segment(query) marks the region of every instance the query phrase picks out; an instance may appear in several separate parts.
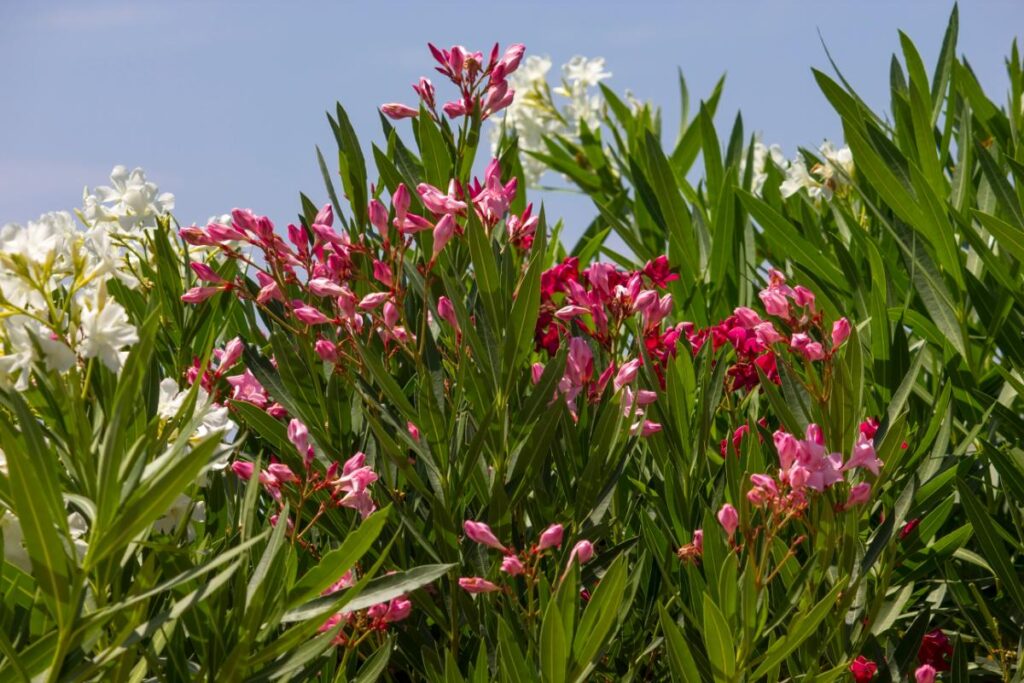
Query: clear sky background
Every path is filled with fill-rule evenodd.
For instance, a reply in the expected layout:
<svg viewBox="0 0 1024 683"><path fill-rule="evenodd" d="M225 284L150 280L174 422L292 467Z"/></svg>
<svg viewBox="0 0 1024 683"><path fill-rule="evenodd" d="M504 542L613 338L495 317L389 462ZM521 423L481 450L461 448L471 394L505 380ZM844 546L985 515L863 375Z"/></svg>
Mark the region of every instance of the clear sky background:
<svg viewBox="0 0 1024 683"><path fill-rule="evenodd" d="M161 189L176 194L178 219L186 224L239 207L250 207L283 225L297 214L299 190L322 202L325 196L313 148L334 149L324 112L341 99L366 147L381 136L375 108L382 102L415 100L409 84L432 71L426 41L485 50L494 42L524 42L529 53L550 55L556 67L575 54L605 57L613 77L606 84L663 106L667 130L675 130L679 108L675 68L682 67L694 99L706 96L721 73L728 74L718 120L728 124L740 109L748 132L760 130L766 142L779 142L791 157L797 148L841 137L839 122L813 81L809 68L829 68L818 30L845 74L875 109L887 106L889 56L898 49L898 28L914 38L930 70L953 2L946 0L809 0L666 2L595 0L588 2L424 2L385 0L366 2L127 2L118 0L63 2L0 0L0 222L28 220L47 210L79 207L83 187L105 184L113 165L142 166ZM985 88L1001 103L1007 98L1004 60L1013 39L1024 33L1024 0L968 0L962 2L959 53L967 56ZM561 193L544 196L550 215L565 217L567 237L577 236L593 214L586 200Z"/></svg>

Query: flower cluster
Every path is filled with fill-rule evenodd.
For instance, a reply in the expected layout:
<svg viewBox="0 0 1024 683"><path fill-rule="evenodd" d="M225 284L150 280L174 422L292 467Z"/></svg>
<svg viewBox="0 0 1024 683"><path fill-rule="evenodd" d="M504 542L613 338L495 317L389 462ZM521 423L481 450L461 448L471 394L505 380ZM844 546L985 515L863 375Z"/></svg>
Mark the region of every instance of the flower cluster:
<svg viewBox="0 0 1024 683"><path fill-rule="evenodd" d="M803 286L790 287L779 270L769 269L768 286L760 291L759 296L767 314L778 319L784 328L780 331L771 320L762 319L759 313L747 307L737 307L731 316L709 328L697 329L690 323L683 323L683 330L695 356L710 338L714 352L728 343L734 349L736 360L727 370L731 391L749 390L759 383L759 370L771 381L778 382L777 360L779 351L784 349L807 361L829 360L851 334L850 322L845 317L835 321L826 335L822 313L815 308L815 294Z"/></svg>
<svg viewBox="0 0 1024 683"><path fill-rule="evenodd" d="M366 454L358 452L342 464L335 461L322 474L313 467L312 447L308 441L308 433L300 421L293 419L289 426L288 437L303 456L306 466L302 477L296 475L289 466L272 458L270 464L258 473L259 481L267 492L282 507L287 494L292 494L301 502L296 508L322 491L328 493L328 499L320 501L318 509L313 518L319 518L330 507L347 507L358 511L364 519L377 509L369 490L370 485L378 479L378 475L366 462ZM249 480L256 471L252 462L237 460L231 464L231 470L243 480ZM296 537L301 537L306 530L302 530ZM288 520L290 528L293 520Z"/></svg>
<svg viewBox="0 0 1024 683"><path fill-rule="evenodd" d="M755 506L770 509L776 514L798 511L807 505L807 491L820 493L845 480L846 473L856 470L865 470L877 477L883 464L878 458L872 441L878 426L871 421L861 423L850 457L844 462L843 453L827 452L823 432L817 424L808 424L804 440L779 429L772 436L778 454L780 467L777 478L764 474L751 474L752 487L747 494L748 500ZM868 482L850 483L849 496L841 508L846 509L868 502L872 487Z"/></svg>
<svg viewBox="0 0 1024 683"><path fill-rule="evenodd" d="M342 625L333 640L334 645L343 646L359 642L361 636L367 633L386 631L391 624L404 620L411 614L413 604L404 594L392 599L355 612L341 611L328 618L319 628L317 632L324 633ZM355 571L349 569L339 580L323 591L322 596L332 595L340 590L353 587L356 583Z"/></svg>
<svg viewBox="0 0 1024 683"><path fill-rule="evenodd" d="M512 44L499 59L499 46L496 42L486 63L482 52L474 52L457 45L447 50L437 48L432 44L427 45L438 65L435 69L459 89L459 98L444 103L441 109L449 118L478 116L483 120L509 106L513 100L515 93L508 79L518 69L526 47L521 44ZM418 83L413 85L423 108L437 121L442 120L437 109L436 93L433 83L428 79L422 76ZM418 116L419 110L399 102L381 105L381 111L394 120Z"/></svg>
<svg viewBox="0 0 1024 683"><path fill-rule="evenodd" d="M547 80L552 64L550 58L531 55L525 59L523 67L509 78L516 95L506 110L500 126L496 121L491 130L492 153L496 154L506 131L515 132L521 152L546 152L545 138L561 137L578 138L582 123L592 129L599 126L605 100L596 89L598 84L612 75L605 70L604 58L589 59L577 55L562 67L562 79L560 85L552 89ZM521 157L527 185L536 185L547 168L544 162L527 154ZM555 101L555 94L563 101Z"/></svg>
<svg viewBox="0 0 1024 683"><path fill-rule="evenodd" d="M529 550L518 553L512 548L502 543L487 524L466 519L463 526L466 537L476 543L504 553L499 571L512 577L521 576L531 582L536 582L540 561L547 550L561 548L565 531L561 524L552 524L543 531ZM472 594L495 592L503 590L499 585L482 577L463 577L458 580L459 586L464 590ZM595 553L592 543L587 540L581 540L574 545L570 552L565 572L569 572L574 561L584 565L593 558Z"/></svg>
<svg viewBox="0 0 1024 683"><path fill-rule="evenodd" d="M27 389L32 365L42 361L50 371L65 372L80 359L97 358L115 373L121 367L125 348L139 339L123 307L108 295L106 283L114 277L127 287L139 286L137 262L146 254L145 234L173 209L173 195L161 193L139 168L130 171L119 165L111 172L111 185L84 192L80 227L69 212L49 212L24 225L7 224L0 228L0 309L2 313L0 371L20 389Z"/></svg>

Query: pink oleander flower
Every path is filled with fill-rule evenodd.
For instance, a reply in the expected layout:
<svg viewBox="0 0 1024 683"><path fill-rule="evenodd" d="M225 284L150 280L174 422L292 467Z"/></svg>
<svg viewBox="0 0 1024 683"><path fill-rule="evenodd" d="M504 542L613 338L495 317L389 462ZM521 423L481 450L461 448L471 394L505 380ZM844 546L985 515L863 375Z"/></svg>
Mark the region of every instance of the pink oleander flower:
<svg viewBox="0 0 1024 683"><path fill-rule="evenodd" d="M780 290L768 288L759 292L759 296L768 314L783 318L789 318L789 303L785 295Z"/></svg>
<svg viewBox="0 0 1024 683"><path fill-rule="evenodd" d="M453 180L449 187L448 193L444 193L439 189L423 182L417 186L417 191L427 210L436 215L463 214L467 207L465 202L457 198L455 182Z"/></svg>
<svg viewBox="0 0 1024 683"><path fill-rule="evenodd" d="M225 282L224 278L222 277L207 264L200 262L191 262L189 265L199 279L215 284L221 284Z"/></svg>
<svg viewBox="0 0 1024 683"><path fill-rule="evenodd" d="M400 596L391 600L387 605L387 609L383 617L384 621L388 623L394 623L405 619L411 614L413 603L404 596Z"/></svg>
<svg viewBox="0 0 1024 683"><path fill-rule="evenodd" d="M793 288L793 297L795 301L799 306L808 308L812 314L814 311L815 297L814 293L802 286L798 285Z"/></svg>
<svg viewBox="0 0 1024 683"><path fill-rule="evenodd" d="M463 577L458 579L458 583L461 588L472 594L486 593L500 591L500 587L489 581L480 577Z"/></svg>
<svg viewBox="0 0 1024 683"><path fill-rule="evenodd" d="M568 564L571 565L574 559L578 560L581 565L587 563L593 559L595 552L593 545L589 540L581 540L575 544L570 553Z"/></svg>
<svg viewBox="0 0 1024 683"><path fill-rule="evenodd" d="M206 287L198 286L190 289L180 297L182 302L193 304L202 303L219 292L224 291L223 287Z"/></svg>
<svg viewBox="0 0 1024 683"><path fill-rule="evenodd" d="M293 310L295 317L300 321L308 325L318 325L330 322L330 319L317 309L311 306L303 305L298 305Z"/></svg>
<svg viewBox="0 0 1024 683"><path fill-rule="evenodd" d="M924 664L915 670L915 677L916 683L935 683L937 672L935 668L928 664Z"/></svg>
<svg viewBox="0 0 1024 683"><path fill-rule="evenodd" d="M734 310L734 314L741 326L745 329L754 329L763 322L757 313L752 309L745 307L739 307Z"/></svg>
<svg viewBox="0 0 1024 683"><path fill-rule="evenodd" d="M739 516L736 508L726 502L721 508L717 514L717 518L727 535L730 540L734 535L739 525Z"/></svg>
<svg viewBox="0 0 1024 683"><path fill-rule="evenodd" d="M864 482L856 484L852 487L848 498L843 508L848 509L854 506L865 503L870 499L871 491L871 484Z"/></svg>
<svg viewBox="0 0 1024 683"><path fill-rule="evenodd" d="M837 320L833 323L831 334L832 346L833 349L837 348L843 344L850 335L851 331L851 327L849 321L844 317Z"/></svg>
<svg viewBox="0 0 1024 683"><path fill-rule="evenodd" d="M389 103L381 106L380 109L385 115L392 119L397 120L414 117L418 115L418 110L400 103Z"/></svg>
<svg viewBox="0 0 1024 683"><path fill-rule="evenodd" d="M435 227L433 233L433 239L432 260L436 259L446 245L454 234L457 224L452 214L445 214L438 222Z"/></svg>
<svg viewBox="0 0 1024 683"><path fill-rule="evenodd" d="M421 433L418 427L412 421L407 421L407 431L412 439L416 442L419 442L421 437Z"/></svg>
<svg viewBox="0 0 1024 683"><path fill-rule="evenodd" d="M822 360L825 356L824 351L820 343L812 340L806 333L796 333L791 337L790 347L794 350L800 353L809 360L814 361Z"/></svg>
<svg viewBox="0 0 1024 683"><path fill-rule="evenodd" d="M662 431L663 427L662 424L648 420L645 420L634 423L629 430L632 435L639 435L642 437L647 437Z"/></svg>
<svg viewBox="0 0 1024 683"><path fill-rule="evenodd" d="M761 343L767 346L775 343L787 341L785 336L779 333L771 322L762 322L753 327L756 339Z"/></svg>
<svg viewBox="0 0 1024 683"><path fill-rule="evenodd" d="M245 369L242 374L230 376L226 378L227 382L233 387L231 398L235 400L248 402L262 408L268 403L268 397L265 390L249 369Z"/></svg>
<svg viewBox="0 0 1024 683"><path fill-rule="evenodd" d="M445 296L439 296L437 303L437 307L438 317L450 325L455 331L459 331L459 327L455 311L454 306L449 298Z"/></svg>
<svg viewBox="0 0 1024 683"><path fill-rule="evenodd" d="M373 264L373 277L385 286L390 288L393 284L393 276L392 271L389 265L379 260L374 259Z"/></svg>
<svg viewBox="0 0 1024 683"><path fill-rule="evenodd" d="M869 470L873 475L878 476L880 468L885 464L877 458L872 440L866 436L864 432L860 431L856 440L851 457L843 467L843 471L855 468L861 468Z"/></svg>
<svg viewBox="0 0 1024 683"><path fill-rule="evenodd" d="M365 296L359 301L358 306L366 310L374 309L380 306L390 299L391 296L390 292L375 292Z"/></svg>
<svg viewBox="0 0 1024 683"><path fill-rule="evenodd" d="M466 536L471 540L477 543L502 551L506 550L505 546L500 542L486 523L477 522L470 520L466 520L463 526Z"/></svg>
<svg viewBox="0 0 1024 683"><path fill-rule="evenodd" d="M293 483L299 481L298 477L294 474L288 466L282 463L273 463L268 466L267 471L278 483Z"/></svg>
<svg viewBox="0 0 1024 683"><path fill-rule="evenodd" d="M856 658L851 664L849 668L855 683L869 683L875 675L877 668L877 664L862 655Z"/></svg>
<svg viewBox="0 0 1024 683"><path fill-rule="evenodd" d="M534 385L539 383L544 372L545 368L544 364L537 362L532 364L531 369L531 380Z"/></svg>
<svg viewBox="0 0 1024 683"><path fill-rule="evenodd" d="M541 533L537 547L538 551L542 551L548 548L555 547L560 547L562 542L564 530L563 525L555 523L551 525Z"/></svg>
<svg viewBox="0 0 1024 683"><path fill-rule="evenodd" d="M253 463L244 461L236 461L231 462L230 468L238 477L244 480L249 480L252 476L254 469Z"/></svg>
<svg viewBox="0 0 1024 683"><path fill-rule="evenodd" d="M339 358L339 354L336 345L328 340L320 338L314 344L315 351L322 360L332 363L336 363Z"/></svg>
<svg viewBox="0 0 1024 683"><path fill-rule="evenodd" d="M386 236L388 232L388 212L384 204L377 199L374 199L369 202L368 209L368 216L371 223L378 231L382 236Z"/></svg>
<svg viewBox="0 0 1024 683"><path fill-rule="evenodd" d="M500 569L503 572L513 576L522 575L525 571L525 567L517 555L505 555L502 561Z"/></svg>
<svg viewBox="0 0 1024 683"><path fill-rule="evenodd" d="M694 547L697 551L702 553L703 547L703 529L698 529L693 532L692 543Z"/></svg>
<svg viewBox="0 0 1024 683"><path fill-rule="evenodd" d="M613 381L613 388L616 393L625 385L632 383L636 379L641 364L641 360L637 358L624 363L616 375Z"/></svg>

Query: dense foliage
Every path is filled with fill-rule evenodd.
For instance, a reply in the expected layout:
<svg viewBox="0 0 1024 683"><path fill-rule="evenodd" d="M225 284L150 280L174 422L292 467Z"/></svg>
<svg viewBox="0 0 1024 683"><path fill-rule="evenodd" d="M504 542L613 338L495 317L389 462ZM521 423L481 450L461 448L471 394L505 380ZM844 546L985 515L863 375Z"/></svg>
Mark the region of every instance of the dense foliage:
<svg viewBox="0 0 1024 683"><path fill-rule="evenodd" d="M891 65L891 111L872 112L840 75L813 74L842 121L846 147L827 144L789 160L736 125L722 138L713 124L722 84L692 112L682 78L683 121L668 148L657 109L607 89L602 60L573 59L554 89L546 81L550 64L516 45L489 53L429 47L444 87L420 78L417 105L382 105L383 143L371 147L374 174L341 104L327 116L337 143L337 169L317 150L327 192L321 203L301 194L300 215L284 230L250 209L182 228L170 214L174 202L140 172L116 167L109 186L87 191L79 214L55 213L0 231L3 354L0 358L0 502L4 557L0 579L0 680L368 680L491 681L1021 680L1024 622L1024 65L1015 44L1007 62L1008 102L991 101L957 52L955 10L931 76L908 37ZM560 174L594 202L594 220L572 246L526 194L546 173ZM490 132L493 157L478 149Z"/></svg>

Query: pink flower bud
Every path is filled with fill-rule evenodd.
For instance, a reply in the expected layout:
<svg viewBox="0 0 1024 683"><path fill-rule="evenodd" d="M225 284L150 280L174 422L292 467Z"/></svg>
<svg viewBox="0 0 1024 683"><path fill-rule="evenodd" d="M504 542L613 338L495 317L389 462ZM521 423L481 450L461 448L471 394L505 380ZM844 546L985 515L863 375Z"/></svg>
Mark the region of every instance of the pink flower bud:
<svg viewBox="0 0 1024 683"><path fill-rule="evenodd" d="M410 615L413 607L412 602L403 596L394 599L390 601L384 620L389 623L397 622L405 619Z"/></svg>
<svg viewBox="0 0 1024 683"><path fill-rule="evenodd" d="M302 305L296 307L293 312L298 320L308 325L318 325L330 322L330 319L317 309L311 306Z"/></svg>
<svg viewBox="0 0 1024 683"><path fill-rule="evenodd" d="M531 365L531 380L534 385L538 384L544 372L545 368L544 364L538 362Z"/></svg>
<svg viewBox="0 0 1024 683"><path fill-rule="evenodd" d="M703 529L698 529L693 532L692 543L694 547L698 552L702 552L703 548Z"/></svg>
<svg viewBox="0 0 1024 683"><path fill-rule="evenodd" d="M851 327L849 321L844 317L834 321L831 333L832 343L832 348L837 348L842 345L844 341L848 338L851 332Z"/></svg>
<svg viewBox="0 0 1024 683"><path fill-rule="evenodd" d="M385 302L383 309L383 317L385 326L389 328L394 328L400 320L400 313L398 307L391 301L389 300Z"/></svg>
<svg viewBox="0 0 1024 683"><path fill-rule="evenodd" d="M391 287L393 283L393 278L392 271L389 265L379 260L375 259L373 262L373 277L386 286Z"/></svg>
<svg viewBox="0 0 1024 683"><path fill-rule="evenodd" d="M739 307L734 310L734 314L738 320L740 325L745 329L750 329L754 328L762 322L758 314L752 309L745 307Z"/></svg>
<svg viewBox="0 0 1024 683"><path fill-rule="evenodd" d="M365 296L359 303L359 307L367 310L376 308L390 299L391 294L388 292L375 292Z"/></svg>
<svg viewBox="0 0 1024 683"><path fill-rule="evenodd" d="M199 279L216 284L220 284L226 281L217 273L207 264L199 262L191 262L189 265Z"/></svg>
<svg viewBox="0 0 1024 683"><path fill-rule="evenodd" d="M448 297L442 295L438 298L437 307L438 316L457 331L459 327L453 304Z"/></svg>
<svg viewBox="0 0 1024 683"><path fill-rule="evenodd" d="M480 577L463 577L458 579L458 583L461 588L472 594L486 593L499 591L500 589L497 585Z"/></svg>
<svg viewBox="0 0 1024 683"><path fill-rule="evenodd" d="M518 557L514 555L505 555L501 564L501 571L510 575L515 576L523 574L525 570L524 565Z"/></svg>
<svg viewBox="0 0 1024 683"><path fill-rule="evenodd" d="M267 470L279 483L297 482L298 478L290 469L288 466L282 463L274 463L268 466Z"/></svg>
<svg viewBox="0 0 1024 683"><path fill-rule="evenodd" d="M333 225L333 217L334 219L332 204L325 204L315 216L313 223L329 226Z"/></svg>
<svg viewBox="0 0 1024 683"><path fill-rule="evenodd" d="M334 343L326 339L318 339L314 346L315 351L321 359L327 362L335 363L339 357L337 349Z"/></svg>
<svg viewBox="0 0 1024 683"><path fill-rule="evenodd" d="M400 103L389 103L381 106L380 109L385 115L394 120L398 120L417 116L418 110Z"/></svg>
<svg viewBox="0 0 1024 683"><path fill-rule="evenodd" d="M305 455L309 448L309 438L308 429L305 424L298 419L294 418L289 422L287 430L287 436L289 440L296 448L300 455Z"/></svg>
<svg viewBox="0 0 1024 683"><path fill-rule="evenodd" d="M587 563L592 560L595 554L593 544L588 540L581 540L575 544L570 553L569 564L572 564L573 559L577 559L581 565Z"/></svg>
<svg viewBox="0 0 1024 683"><path fill-rule="evenodd" d="M632 383L636 378L641 364L641 360L637 358L629 361L620 368L613 381L614 392L618 392L624 385Z"/></svg>
<svg viewBox="0 0 1024 683"><path fill-rule="evenodd" d="M916 683L934 683L937 673L936 669L931 664L924 664L915 670L915 677Z"/></svg>
<svg viewBox="0 0 1024 683"><path fill-rule="evenodd" d="M739 518L737 510L730 504L726 503L722 507L717 514L717 519L725 530L728 537L732 538L739 525Z"/></svg>
<svg viewBox="0 0 1024 683"><path fill-rule="evenodd" d="M870 483L862 482L852 487L848 498L844 506L845 509L865 503L870 499L871 487Z"/></svg>
<svg viewBox="0 0 1024 683"><path fill-rule="evenodd" d="M195 304L200 303L208 299L222 290L222 287L193 287L181 296L181 300L186 303Z"/></svg>
<svg viewBox="0 0 1024 683"><path fill-rule="evenodd" d="M553 547L560 547L563 537L564 530L562 525L556 523L548 527L539 537L538 550L544 550Z"/></svg>
<svg viewBox="0 0 1024 683"><path fill-rule="evenodd" d="M442 108L446 115L450 118L454 118L465 115L468 112L464 102L460 100L456 100L454 101L450 101L444 104Z"/></svg>
<svg viewBox="0 0 1024 683"><path fill-rule="evenodd" d="M178 233L182 240L191 245L198 246L216 246L217 242L208 236L206 231L194 225L179 229Z"/></svg>
<svg viewBox="0 0 1024 683"><path fill-rule="evenodd" d="M469 539L477 543L502 551L506 549L497 538L487 524L470 520L466 520L463 527L466 535Z"/></svg>
<svg viewBox="0 0 1024 683"><path fill-rule="evenodd" d="M451 238L455 231L456 223L452 214L445 214L438 222L435 227L433 233L433 250L432 259L436 259L440 252Z"/></svg>
<svg viewBox="0 0 1024 683"><path fill-rule="evenodd" d="M815 298L814 293L802 286L799 285L793 288L795 302L800 306L805 307L809 307L812 314L814 310Z"/></svg>
<svg viewBox="0 0 1024 683"><path fill-rule="evenodd" d="M419 429L412 421L407 421L407 430L412 439L416 442L420 441L421 434Z"/></svg>
<svg viewBox="0 0 1024 683"><path fill-rule="evenodd" d="M309 280L308 285L309 290L315 295L323 297L330 296L338 297L345 293L343 287L327 278L320 277Z"/></svg>
<svg viewBox="0 0 1024 683"><path fill-rule="evenodd" d="M232 462L230 467L235 474L240 478L244 480L249 480L253 473L254 467L251 462L241 461L237 461Z"/></svg>
<svg viewBox="0 0 1024 683"><path fill-rule="evenodd" d="M377 199L373 199L368 206L368 213L371 224L376 228L381 235L386 235L388 230L388 212L382 202Z"/></svg>

